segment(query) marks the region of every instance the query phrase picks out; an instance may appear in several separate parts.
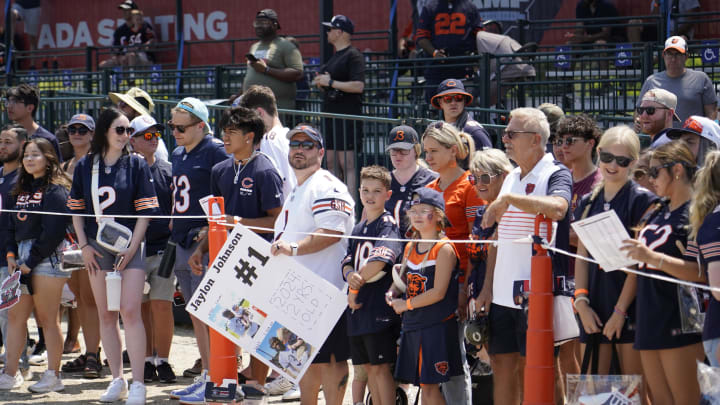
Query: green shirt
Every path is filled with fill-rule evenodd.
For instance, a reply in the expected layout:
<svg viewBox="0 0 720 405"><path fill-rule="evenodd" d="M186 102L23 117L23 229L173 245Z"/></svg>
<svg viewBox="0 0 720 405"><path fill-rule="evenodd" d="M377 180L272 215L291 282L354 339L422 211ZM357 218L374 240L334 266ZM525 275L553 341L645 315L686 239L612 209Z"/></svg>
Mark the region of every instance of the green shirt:
<svg viewBox="0 0 720 405"><path fill-rule="evenodd" d="M270 43L256 42L251 46L250 51L257 59L264 59L269 67L277 69L293 68L302 72L303 68L302 56L297 48L290 42L280 37L276 37ZM266 74L256 72L253 68L249 67L243 82L243 92L253 85L264 85L272 89L277 100L278 109L295 109L296 87L296 82L287 82L277 79Z"/></svg>

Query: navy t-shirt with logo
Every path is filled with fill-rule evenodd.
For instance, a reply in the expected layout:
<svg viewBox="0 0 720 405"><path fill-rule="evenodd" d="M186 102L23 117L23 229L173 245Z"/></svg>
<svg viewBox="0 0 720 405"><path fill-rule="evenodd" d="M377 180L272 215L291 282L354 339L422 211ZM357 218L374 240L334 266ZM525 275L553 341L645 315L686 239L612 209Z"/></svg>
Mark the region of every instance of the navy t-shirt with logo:
<svg viewBox="0 0 720 405"><path fill-rule="evenodd" d="M406 184L400 184L393 173L391 176L391 189L392 193L390 198L385 204L385 209L392 214L400 229L400 234L404 237L409 227L409 223L407 217L408 202L412 199L412 193L419 188L424 187L438 177L438 174L426 168L419 166L417 170Z"/></svg>
<svg viewBox="0 0 720 405"><path fill-rule="evenodd" d="M157 158L155 162L150 168L154 186L158 200L160 214L164 216L170 215L172 204L172 168L169 162ZM155 218L150 221L146 234L146 257L154 256L160 250L164 249L170 234L169 223L169 219L165 218Z"/></svg>
<svg viewBox="0 0 720 405"><path fill-rule="evenodd" d="M225 214L248 218L259 218L267 216L268 211L275 208L282 207L284 201L283 188L283 180L272 162L265 154L258 153L244 165L240 166L236 163L234 158L227 159L215 165L211 172L211 191L214 196L222 196L224 200ZM273 236L272 232L258 233L258 235L271 242Z"/></svg>

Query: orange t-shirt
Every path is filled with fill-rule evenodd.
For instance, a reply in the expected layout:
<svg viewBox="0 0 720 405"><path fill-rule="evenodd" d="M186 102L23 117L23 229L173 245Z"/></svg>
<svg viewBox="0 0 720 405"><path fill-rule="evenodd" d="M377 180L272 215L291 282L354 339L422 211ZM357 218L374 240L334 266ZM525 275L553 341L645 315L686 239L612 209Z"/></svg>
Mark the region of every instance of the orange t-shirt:
<svg viewBox="0 0 720 405"><path fill-rule="evenodd" d="M445 204L445 213L451 224L451 226L445 229L445 233L448 238L452 240L464 240L468 239L477 209L481 206L487 204L484 200L478 197L476 191L469 181L468 178L471 173L467 171L460 176L443 191L439 187L439 178L433 181L426 186L443 193ZM468 269L468 254L467 249L464 243L454 243L455 248L458 253L458 257L461 271L461 275L466 274Z"/></svg>

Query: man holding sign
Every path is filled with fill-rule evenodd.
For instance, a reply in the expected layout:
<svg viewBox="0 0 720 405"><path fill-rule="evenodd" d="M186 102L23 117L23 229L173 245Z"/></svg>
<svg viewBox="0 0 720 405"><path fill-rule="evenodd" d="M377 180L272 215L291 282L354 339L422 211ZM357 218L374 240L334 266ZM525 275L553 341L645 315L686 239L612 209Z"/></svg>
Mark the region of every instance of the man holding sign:
<svg viewBox="0 0 720 405"><path fill-rule="evenodd" d="M344 284L339 265L346 254L347 241L340 236L350 234L354 225L353 200L344 184L329 172L320 168L325 151L321 134L309 124L299 124L287 134L290 144L289 160L297 179L297 185L285 201L282 212L275 223L275 241L271 247L271 253L276 256L281 254L295 256L297 261L338 288L342 288ZM302 404L317 403L319 389L322 385L326 403L330 405L341 405L344 396L348 375L349 344L346 329L346 320L342 315L300 382Z"/></svg>

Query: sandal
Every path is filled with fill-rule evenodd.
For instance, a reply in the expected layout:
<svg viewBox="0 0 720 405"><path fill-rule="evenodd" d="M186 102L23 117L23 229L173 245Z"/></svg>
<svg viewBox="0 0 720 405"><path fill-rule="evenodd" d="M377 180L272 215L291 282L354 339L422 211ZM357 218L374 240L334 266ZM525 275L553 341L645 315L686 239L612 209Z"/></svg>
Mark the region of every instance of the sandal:
<svg viewBox="0 0 720 405"><path fill-rule="evenodd" d="M62 372L71 373L84 371L87 362L85 353L79 356L71 361L66 362L61 368Z"/></svg>
<svg viewBox="0 0 720 405"><path fill-rule="evenodd" d="M89 379L94 379L100 377L100 373L102 369L102 365L98 361L97 354L93 353L88 353L86 363L84 369L84 378Z"/></svg>

